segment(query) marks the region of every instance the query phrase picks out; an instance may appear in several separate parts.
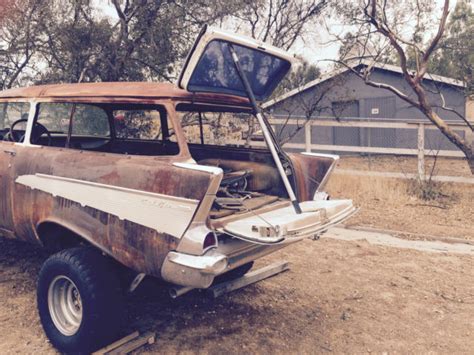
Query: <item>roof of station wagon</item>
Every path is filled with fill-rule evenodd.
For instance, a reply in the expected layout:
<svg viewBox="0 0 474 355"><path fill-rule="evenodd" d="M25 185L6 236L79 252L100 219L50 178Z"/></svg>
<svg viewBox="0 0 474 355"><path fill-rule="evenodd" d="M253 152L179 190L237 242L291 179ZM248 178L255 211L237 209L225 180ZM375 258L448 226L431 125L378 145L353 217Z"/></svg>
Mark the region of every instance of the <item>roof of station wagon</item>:
<svg viewBox="0 0 474 355"><path fill-rule="evenodd" d="M150 100L157 99L169 99L198 102L226 104L242 106L249 106L248 99L237 96L223 94L199 93L193 93L180 89L173 84L169 83L137 82L100 82L98 83L86 83L64 84L40 85L6 90L0 92L0 99L59 99L76 98L96 100L103 102L112 99L139 99L141 98Z"/></svg>

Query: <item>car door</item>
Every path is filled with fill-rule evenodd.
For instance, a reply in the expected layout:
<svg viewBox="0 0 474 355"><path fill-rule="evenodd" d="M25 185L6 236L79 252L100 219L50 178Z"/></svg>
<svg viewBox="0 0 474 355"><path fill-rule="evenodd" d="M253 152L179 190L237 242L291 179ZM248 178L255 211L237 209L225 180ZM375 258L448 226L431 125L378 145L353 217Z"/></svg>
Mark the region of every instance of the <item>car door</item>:
<svg viewBox="0 0 474 355"><path fill-rule="evenodd" d="M2 140L0 140L0 234L10 234L13 229L12 197L13 175L12 167L18 150L20 148L18 143L8 141L8 135L11 124L18 120L28 118L30 103L22 102L0 102L0 135ZM22 126L18 126L20 136L27 123L23 122Z"/></svg>
<svg viewBox="0 0 474 355"><path fill-rule="evenodd" d="M1 191L0 198L0 233L12 230L11 197L11 171L12 159L15 153L14 143L10 142L0 141L0 191Z"/></svg>

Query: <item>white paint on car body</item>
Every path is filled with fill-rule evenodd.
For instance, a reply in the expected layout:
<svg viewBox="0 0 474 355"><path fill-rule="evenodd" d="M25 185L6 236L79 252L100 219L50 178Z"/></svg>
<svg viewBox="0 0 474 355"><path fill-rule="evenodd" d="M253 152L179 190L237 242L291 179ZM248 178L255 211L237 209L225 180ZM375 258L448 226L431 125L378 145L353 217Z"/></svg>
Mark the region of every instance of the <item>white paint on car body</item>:
<svg viewBox="0 0 474 355"><path fill-rule="evenodd" d="M198 200L184 198L104 184L69 178L43 174L21 175L16 179L17 183L61 197L78 203L82 206L87 206L113 215L123 220L127 220L175 237L181 238L192 219L199 203Z"/></svg>

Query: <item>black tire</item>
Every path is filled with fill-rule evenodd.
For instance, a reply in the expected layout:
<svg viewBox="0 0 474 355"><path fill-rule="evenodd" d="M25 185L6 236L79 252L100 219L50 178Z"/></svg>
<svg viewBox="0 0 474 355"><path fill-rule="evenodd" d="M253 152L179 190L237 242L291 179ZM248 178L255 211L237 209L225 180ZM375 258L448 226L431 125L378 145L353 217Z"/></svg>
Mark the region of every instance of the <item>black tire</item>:
<svg viewBox="0 0 474 355"><path fill-rule="evenodd" d="M123 295L113 260L102 255L100 251L91 247L78 247L61 251L49 257L43 265L39 275L37 294L37 304L42 325L47 336L51 342L58 350L68 353L90 353L112 342L119 335L123 314ZM58 307L54 305L65 304L58 299L64 300L69 305L73 304L74 315L80 315L71 322L64 321L66 312L71 320L69 307ZM49 303L53 304L53 315L51 314ZM74 328L71 332L69 327ZM56 318L56 323L52 318Z"/></svg>

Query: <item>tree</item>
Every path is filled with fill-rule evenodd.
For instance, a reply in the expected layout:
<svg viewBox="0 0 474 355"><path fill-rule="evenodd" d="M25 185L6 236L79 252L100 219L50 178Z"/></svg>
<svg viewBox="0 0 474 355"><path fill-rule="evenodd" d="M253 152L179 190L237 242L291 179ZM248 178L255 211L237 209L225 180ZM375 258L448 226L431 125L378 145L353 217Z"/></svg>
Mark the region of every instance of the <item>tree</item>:
<svg viewBox="0 0 474 355"><path fill-rule="evenodd" d="M429 68L430 72L455 78L466 82L466 94L471 96L474 92L474 13L471 3L466 0L459 0L457 3L453 12L450 16L446 28L446 35L440 42L439 49L435 52Z"/></svg>
<svg viewBox="0 0 474 355"><path fill-rule="evenodd" d="M111 39L114 35L111 24L107 21L95 18L92 7L89 0L76 0L74 1L50 1L48 8L48 20L42 22L40 27L41 43L39 49L40 57L35 60L46 64L45 70L40 71L35 81L39 83L48 83L88 81L94 81L103 80L111 70L103 65L103 57L112 53L106 51L110 46Z"/></svg>
<svg viewBox="0 0 474 355"><path fill-rule="evenodd" d="M360 58L371 59L373 64L368 66L362 71L356 70L350 60L355 58L343 58L340 62L365 81L367 85L388 90L418 109L454 144L463 152L467 159L472 173L474 174L474 143L468 141L453 130L443 118L441 113L437 113L429 99L429 91L423 80L427 79L430 62L444 35L448 17L450 5L449 0L445 0L441 11L436 22L433 2L421 0L415 2L407 1L400 1L396 3L390 3L386 0L360 0L353 6L345 3L346 9L341 9L350 25L354 28L358 43L362 43L362 48L370 48L363 43L379 43L377 48L361 52ZM401 69L403 77L411 91L406 92L386 83L373 81L371 77L373 65L384 56L389 58L390 54L395 55ZM439 99L443 104L441 108L448 111L453 111L451 107L446 107L443 95L439 90ZM463 116L458 114L470 129L474 131L472 124ZM431 25L436 25L429 39L425 41L426 33L431 34ZM410 58L413 58L413 67L410 66Z"/></svg>
<svg viewBox="0 0 474 355"><path fill-rule="evenodd" d="M177 70L203 24L211 24L237 28L259 39L287 49L304 36L309 24L315 21L326 7L328 0L240 0L236 1L222 0L109 0L108 4L116 16L105 16L97 10L97 2L89 0L0 0L0 60L5 87L18 86L21 80L40 83L60 82L136 80L173 81L177 76Z"/></svg>
<svg viewBox="0 0 474 355"><path fill-rule="evenodd" d="M180 14L177 2L137 0L125 1L111 0L111 4L116 16L112 19L95 15L90 0L71 0L67 1L57 1L51 14L52 20L44 23L44 33L47 38L43 53L48 63L48 72L41 78L43 82L57 81L76 82L81 78L87 81L117 81L121 80L138 81L144 80L169 81L175 79L174 67L177 60L183 57L182 48L182 39L177 29L185 24L180 22L183 18L175 15Z"/></svg>
<svg viewBox="0 0 474 355"><path fill-rule="evenodd" d="M329 0L242 0L242 10L238 12L233 16L238 22L236 28L238 32L245 31L253 38L263 41L283 49L288 50L294 45L296 41L304 36L310 24L317 20L328 4Z"/></svg>
<svg viewBox="0 0 474 355"><path fill-rule="evenodd" d="M58 82L140 80L173 81L177 76L177 69L203 24L219 23L240 8L241 2L201 0L197 1L185 0L110 0L109 4L115 12L115 16L105 16L96 10L96 2L89 0L0 0L0 58L2 89L18 85L23 81L41 83Z"/></svg>
<svg viewBox="0 0 474 355"><path fill-rule="evenodd" d="M0 11L1 15L0 20L0 89L7 89L19 84L22 80L31 75L35 64L33 60L38 50L38 27L44 15L45 9L41 0L29 0L25 1L15 0L4 1L0 2Z"/></svg>

